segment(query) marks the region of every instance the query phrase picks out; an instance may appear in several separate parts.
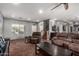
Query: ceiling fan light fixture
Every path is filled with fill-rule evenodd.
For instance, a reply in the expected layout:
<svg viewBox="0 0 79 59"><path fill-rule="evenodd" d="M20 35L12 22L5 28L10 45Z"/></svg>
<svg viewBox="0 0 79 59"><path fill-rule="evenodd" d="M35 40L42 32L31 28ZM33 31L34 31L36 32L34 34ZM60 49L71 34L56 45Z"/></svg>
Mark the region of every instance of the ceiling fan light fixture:
<svg viewBox="0 0 79 59"><path fill-rule="evenodd" d="M68 3L63 3L64 5L65 10L68 10Z"/></svg>

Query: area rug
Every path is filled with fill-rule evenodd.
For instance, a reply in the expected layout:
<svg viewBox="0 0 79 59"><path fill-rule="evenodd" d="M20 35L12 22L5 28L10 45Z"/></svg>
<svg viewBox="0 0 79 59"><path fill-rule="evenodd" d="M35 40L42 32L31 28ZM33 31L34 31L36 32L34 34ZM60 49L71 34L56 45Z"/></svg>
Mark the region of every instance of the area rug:
<svg viewBox="0 0 79 59"><path fill-rule="evenodd" d="M9 55L12 56L35 56L35 45L30 43L25 43L25 41L23 40L11 40L10 43Z"/></svg>

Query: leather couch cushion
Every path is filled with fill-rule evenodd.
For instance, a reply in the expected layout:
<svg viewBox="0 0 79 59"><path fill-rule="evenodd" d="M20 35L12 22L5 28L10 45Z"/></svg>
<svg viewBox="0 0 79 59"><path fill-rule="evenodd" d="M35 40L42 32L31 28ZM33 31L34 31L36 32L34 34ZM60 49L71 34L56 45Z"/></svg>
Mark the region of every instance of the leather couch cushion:
<svg viewBox="0 0 79 59"><path fill-rule="evenodd" d="M69 45L69 49L70 49L76 52L79 52L79 44L72 43Z"/></svg>
<svg viewBox="0 0 79 59"><path fill-rule="evenodd" d="M73 39L73 43L78 44L79 44L79 40L75 39Z"/></svg>
<svg viewBox="0 0 79 59"><path fill-rule="evenodd" d="M63 40L67 38L64 37L58 37L58 40Z"/></svg>
<svg viewBox="0 0 79 59"><path fill-rule="evenodd" d="M70 43L74 41L71 39L63 39L67 42L71 42Z"/></svg>
<svg viewBox="0 0 79 59"><path fill-rule="evenodd" d="M63 46L63 40L53 40L53 44L54 43L60 46Z"/></svg>
<svg viewBox="0 0 79 59"><path fill-rule="evenodd" d="M55 36L59 37L63 37L67 38L67 33L57 33L57 35Z"/></svg>
<svg viewBox="0 0 79 59"><path fill-rule="evenodd" d="M74 39L79 39L79 34L75 33L74 35Z"/></svg>
<svg viewBox="0 0 79 59"><path fill-rule="evenodd" d="M57 38L58 37L53 37L52 40L56 40Z"/></svg>

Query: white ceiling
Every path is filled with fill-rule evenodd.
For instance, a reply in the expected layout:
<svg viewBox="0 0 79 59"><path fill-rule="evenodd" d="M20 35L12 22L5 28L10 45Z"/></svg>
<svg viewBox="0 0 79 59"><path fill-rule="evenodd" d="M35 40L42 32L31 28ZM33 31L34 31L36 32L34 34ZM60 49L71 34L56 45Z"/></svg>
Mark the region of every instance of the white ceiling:
<svg viewBox="0 0 79 59"><path fill-rule="evenodd" d="M5 17L9 17L18 18L23 18L20 20L28 20L29 17L31 20L32 21L41 20L49 18L45 16L49 15L48 14L47 8L48 9L52 6L56 5L57 4L44 3L22 3L18 4L8 3L1 3L0 6L0 10ZM40 11L40 9L44 11L42 14L39 14L38 11L39 9Z"/></svg>
<svg viewBox="0 0 79 59"><path fill-rule="evenodd" d="M69 3L69 9L67 10L65 10L63 5L62 5L54 10L50 12L50 15L49 16L51 19L55 19L53 18L60 20L68 20L66 21L70 20L74 21L78 20L79 22L79 3Z"/></svg>
<svg viewBox="0 0 79 59"><path fill-rule="evenodd" d="M35 21L49 19L57 19L68 20L72 19L70 20L75 19L79 20L79 19L75 17L79 17L79 4L75 3L70 4L69 2L69 9L67 10L65 10L63 5L62 5L59 7L51 11L50 9L57 5L57 3L21 3L17 4L9 3L0 3L0 10L4 17L12 18L10 17L21 20L26 20L27 22L28 18L32 19L29 21ZM41 10L39 9L43 10L43 13L41 14L38 13L38 10Z"/></svg>

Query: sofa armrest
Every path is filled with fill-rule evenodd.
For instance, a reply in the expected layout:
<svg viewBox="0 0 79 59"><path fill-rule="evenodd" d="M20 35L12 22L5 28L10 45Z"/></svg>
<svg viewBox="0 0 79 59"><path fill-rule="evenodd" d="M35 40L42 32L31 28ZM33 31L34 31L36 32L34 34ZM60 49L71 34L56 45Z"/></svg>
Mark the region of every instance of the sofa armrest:
<svg viewBox="0 0 79 59"><path fill-rule="evenodd" d="M0 47L0 56L2 56L3 51Z"/></svg>
<svg viewBox="0 0 79 59"><path fill-rule="evenodd" d="M9 55L9 49L10 45L10 41L9 38L6 42L6 47L4 55Z"/></svg>
<svg viewBox="0 0 79 59"><path fill-rule="evenodd" d="M52 40L56 40L57 38L58 37L53 37Z"/></svg>

